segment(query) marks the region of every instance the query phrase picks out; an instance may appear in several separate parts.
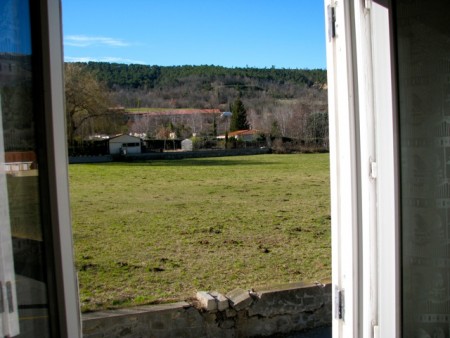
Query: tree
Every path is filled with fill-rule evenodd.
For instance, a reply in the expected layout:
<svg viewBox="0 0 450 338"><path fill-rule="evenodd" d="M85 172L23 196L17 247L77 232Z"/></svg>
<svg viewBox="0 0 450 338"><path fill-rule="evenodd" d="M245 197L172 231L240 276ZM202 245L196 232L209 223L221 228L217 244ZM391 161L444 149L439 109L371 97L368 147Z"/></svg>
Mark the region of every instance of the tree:
<svg viewBox="0 0 450 338"><path fill-rule="evenodd" d="M246 109L243 103L239 97L233 104L232 107L232 113L230 127L230 131L243 130L249 129L249 125L247 121L247 116Z"/></svg>
<svg viewBox="0 0 450 338"><path fill-rule="evenodd" d="M270 132L270 136L273 137L279 137L283 135L281 134L278 122L275 119L272 123L271 131Z"/></svg>
<svg viewBox="0 0 450 338"><path fill-rule="evenodd" d="M93 73L89 72L86 68L79 64L66 63L65 68L65 86L67 134L69 144L73 144L76 134L79 129L85 122L94 118L104 116L108 114L115 114L108 111L109 102L106 89L96 78Z"/></svg>
<svg viewBox="0 0 450 338"><path fill-rule="evenodd" d="M217 125L216 118L214 115L213 120L213 128L212 135L213 137L217 137Z"/></svg>
<svg viewBox="0 0 450 338"><path fill-rule="evenodd" d="M278 106L273 109L273 113L272 113L274 121L275 123L276 121L276 126L280 135L279 136L287 137L291 136L290 130L289 130L292 125L292 122L294 118L294 114L291 108L288 106L282 105L284 106ZM272 126L273 128L273 123Z"/></svg>
<svg viewBox="0 0 450 338"><path fill-rule="evenodd" d="M316 145L321 144L326 144L328 140L329 135L328 134L328 112L315 112L311 113L308 117L307 124L307 129L309 140L312 143Z"/></svg>
<svg viewBox="0 0 450 338"><path fill-rule="evenodd" d="M163 139L164 141L164 150L166 149L166 145L167 141L168 140L170 136L171 130L170 128L165 126L161 126L157 132L156 134L156 138L159 139Z"/></svg>

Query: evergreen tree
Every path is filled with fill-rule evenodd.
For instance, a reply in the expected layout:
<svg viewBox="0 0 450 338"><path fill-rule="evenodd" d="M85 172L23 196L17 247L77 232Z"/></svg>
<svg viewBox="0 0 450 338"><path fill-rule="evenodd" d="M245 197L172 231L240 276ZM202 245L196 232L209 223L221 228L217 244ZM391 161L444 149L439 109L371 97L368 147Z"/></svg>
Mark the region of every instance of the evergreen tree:
<svg viewBox="0 0 450 338"><path fill-rule="evenodd" d="M232 109L232 114L230 124L230 131L243 130L249 129L249 125L247 121L247 116L245 107L243 103L239 97L233 104Z"/></svg>
<svg viewBox="0 0 450 338"><path fill-rule="evenodd" d="M217 125L216 118L214 115L213 120L213 136L216 137L217 137Z"/></svg>

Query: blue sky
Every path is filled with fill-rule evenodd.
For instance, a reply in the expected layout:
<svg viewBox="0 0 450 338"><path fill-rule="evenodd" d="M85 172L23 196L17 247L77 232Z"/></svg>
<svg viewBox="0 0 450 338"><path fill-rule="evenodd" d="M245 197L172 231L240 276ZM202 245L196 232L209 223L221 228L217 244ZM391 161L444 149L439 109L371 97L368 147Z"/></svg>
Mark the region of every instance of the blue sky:
<svg viewBox="0 0 450 338"><path fill-rule="evenodd" d="M1 33L0 40L0 53L4 52L24 54L31 54L31 31L29 19L29 5L27 0L19 0L12 2L0 1L0 29Z"/></svg>
<svg viewBox="0 0 450 338"><path fill-rule="evenodd" d="M326 68L324 20L323 0L129 0L62 0L63 10L64 50L66 61L99 61L167 66L172 65L218 65L228 67L237 67L316 68Z"/></svg>

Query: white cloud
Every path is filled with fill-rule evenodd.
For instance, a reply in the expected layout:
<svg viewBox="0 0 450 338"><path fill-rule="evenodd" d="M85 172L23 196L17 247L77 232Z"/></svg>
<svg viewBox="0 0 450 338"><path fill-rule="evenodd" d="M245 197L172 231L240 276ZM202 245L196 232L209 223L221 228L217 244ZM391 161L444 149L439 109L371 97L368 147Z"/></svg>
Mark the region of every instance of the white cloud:
<svg viewBox="0 0 450 338"><path fill-rule="evenodd" d="M130 45L130 44L122 40L109 37L100 37L80 35L71 35L64 37L64 45L68 46L77 47L103 46L118 47L125 47Z"/></svg>
<svg viewBox="0 0 450 338"><path fill-rule="evenodd" d="M64 58L65 62L104 62L115 63L136 64L145 64L147 63L143 61L124 58L114 57L75 57L65 56Z"/></svg>

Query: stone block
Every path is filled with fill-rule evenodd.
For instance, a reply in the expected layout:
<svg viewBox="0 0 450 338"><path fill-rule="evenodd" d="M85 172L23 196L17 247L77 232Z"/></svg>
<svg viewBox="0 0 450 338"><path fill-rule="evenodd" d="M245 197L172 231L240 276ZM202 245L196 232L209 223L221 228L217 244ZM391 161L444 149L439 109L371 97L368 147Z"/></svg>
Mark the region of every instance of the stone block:
<svg viewBox="0 0 450 338"><path fill-rule="evenodd" d="M293 325L291 321L291 317L288 315L282 315L269 318L254 317L248 318L248 320L244 323L238 327L238 336L246 337L279 335L288 333L293 331Z"/></svg>
<svg viewBox="0 0 450 338"><path fill-rule="evenodd" d="M214 324L212 325L216 326L217 318L216 313L212 313L206 312L208 313L203 313L202 316L204 321L207 325Z"/></svg>
<svg viewBox="0 0 450 338"><path fill-rule="evenodd" d="M316 327L321 326L330 326L332 323L332 314L329 307L325 306L323 306L323 307L315 311L314 316L315 321L315 325Z"/></svg>
<svg viewBox="0 0 450 338"><path fill-rule="evenodd" d="M233 318L237 316L237 311L231 308L229 308L225 310L225 316L228 318Z"/></svg>
<svg viewBox="0 0 450 338"><path fill-rule="evenodd" d="M214 338L218 337L223 338L236 338L235 334L234 329L224 329L218 326L215 327L209 326L206 329L206 334L207 338ZM196 338L198 337L192 336L189 337ZM187 336L183 336L181 337L185 337Z"/></svg>
<svg viewBox="0 0 450 338"><path fill-rule="evenodd" d="M291 317L292 324L295 331L303 330L306 326L306 317L307 317L304 313L301 313L293 315Z"/></svg>
<svg viewBox="0 0 450 338"><path fill-rule="evenodd" d="M303 299L303 304L305 307L309 307L315 304L321 304L322 298L321 296L319 300L319 296L315 297L309 296L304 296Z"/></svg>
<svg viewBox="0 0 450 338"><path fill-rule="evenodd" d="M215 298L208 293L204 291L201 291L197 292L196 297L200 304L202 308L208 311L213 311L217 310L217 303Z"/></svg>
<svg viewBox="0 0 450 338"><path fill-rule="evenodd" d="M232 307L237 311L243 310L244 309L248 307L252 304L253 300L251 296L248 291L240 288L237 288L233 290L226 294L226 296L230 301Z"/></svg>
<svg viewBox="0 0 450 338"><path fill-rule="evenodd" d="M227 298L222 294L216 291L211 292L209 294L215 298L217 303L217 308L219 311L223 311L229 308L229 303L228 298Z"/></svg>
<svg viewBox="0 0 450 338"><path fill-rule="evenodd" d="M199 328L195 327L197 328L181 329L177 329L169 330L161 334L162 335L151 336L148 338L173 338L177 337L190 338L209 338L209 337L206 331L203 327Z"/></svg>
<svg viewBox="0 0 450 338"><path fill-rule="evenodd" d="M227 319L227 320L222 321L219 325L221 329L225 329L225 330L234 328L235 326L235 321L231 319Z"/></svg>
<svg viewBox="0 0 450 338"><path fill-rule="evenodd" d="M203 323L203 319L201 315L198 310L193 307L191 307L189 308L184 309L184 312L181 312L181 318L176 321L180 324L178 327L182 328L184 323L184 328L188 327L189 329L195 327L201 327ZM183 320L184 318L184 322L183 324Z"/></svg>

